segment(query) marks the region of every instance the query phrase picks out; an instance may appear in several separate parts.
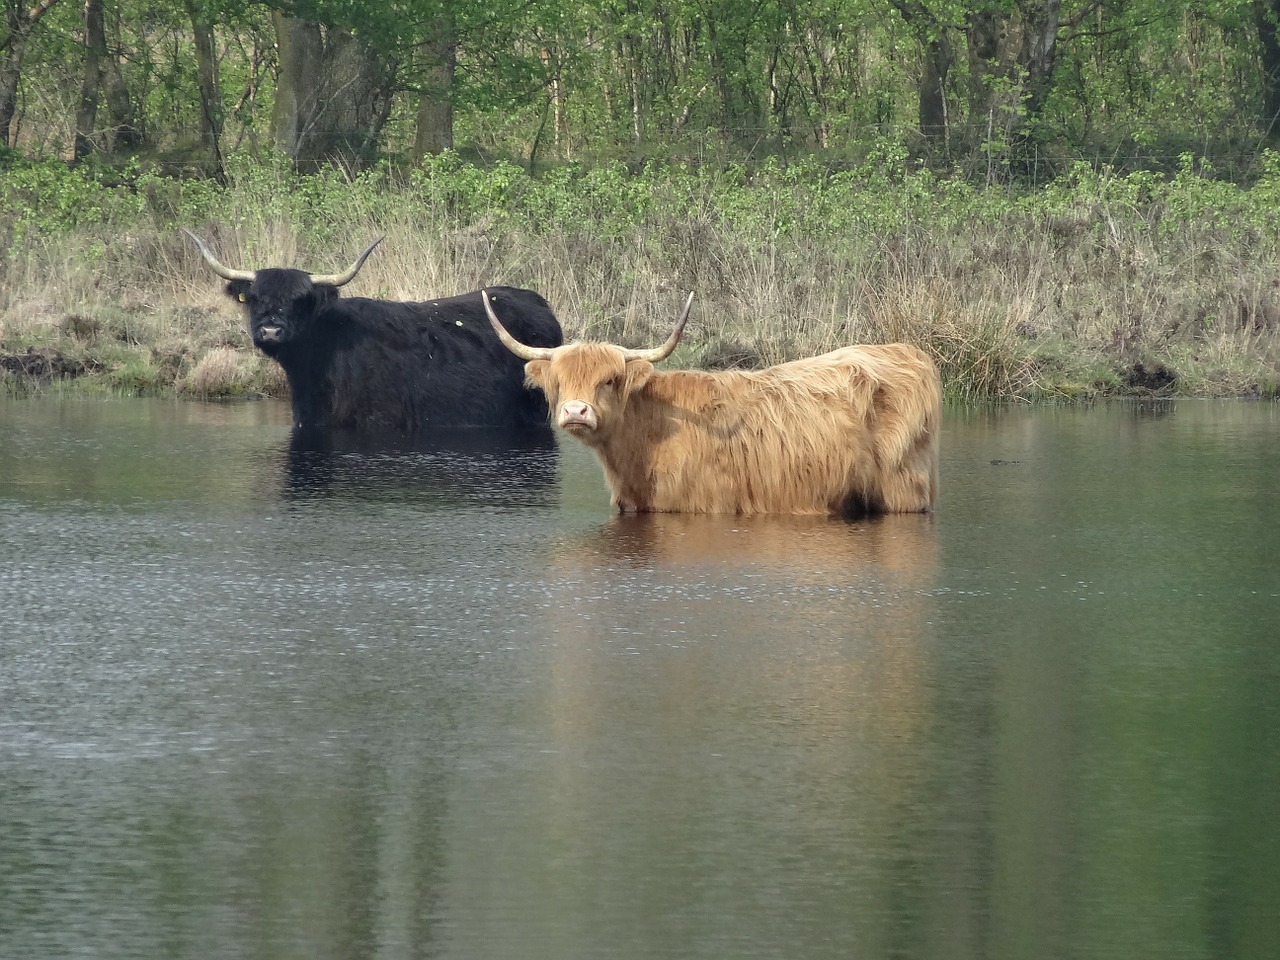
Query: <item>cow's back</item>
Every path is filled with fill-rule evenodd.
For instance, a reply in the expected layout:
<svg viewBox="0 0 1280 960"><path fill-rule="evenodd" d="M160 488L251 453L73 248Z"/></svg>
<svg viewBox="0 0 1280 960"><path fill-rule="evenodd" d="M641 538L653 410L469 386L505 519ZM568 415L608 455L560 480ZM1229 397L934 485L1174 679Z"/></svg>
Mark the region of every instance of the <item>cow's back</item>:
<svg viewBox="0 0 1280 960"><path fill-rule="evenodd" d="M863 345L844 348L828 355L834 364L846 364L853 373L851 380L857 384L858 409L868 408L875 467L864 488L843 505L843 512L920 512L934 509L938 492L938 461L942 395L940 377L935 363L923 350L911 344L897 343L884 345Z"/></svg>
<svg viewBox="0 0 1280 960"><path fill-rule="evenodd" d="M644 390L642 402L628 409L649 459L642 469L606 469L623 509L704 512L779 513L917 512L932 509L937 493L937 441L941 394L936 367L924 352L908 344L849 347L758 371L703 372L685 371L654 376Z"/></svg>
<svg viewBox="0 0 1280 960"><path fill-rule="evenodd" d="M504 326L517 340L530 346L541 347L554 347L562 345L564 341L562 328L553 310L542 295L530 289L501 286L487 288L488 295L503 319ZM484 311L480 293L476 292L458 298L474 308L485 329L493 335L493 342L498 342Z"/></svg>
<svg viewBox="0 0 1280 960"><path fill-rule="evenodd" d="M327 404L326 421L336 426L384 425L411 431L434 427L546 425L548 415L544 396L524 385L523 363L501 345L489 324L478 292L412 303L353 298L337 299L317 320L330 349L323 373ZM536 346L557 346L564 340L560 325L545 299L533 291L499 286L492 292L515 326Z"/></svg>

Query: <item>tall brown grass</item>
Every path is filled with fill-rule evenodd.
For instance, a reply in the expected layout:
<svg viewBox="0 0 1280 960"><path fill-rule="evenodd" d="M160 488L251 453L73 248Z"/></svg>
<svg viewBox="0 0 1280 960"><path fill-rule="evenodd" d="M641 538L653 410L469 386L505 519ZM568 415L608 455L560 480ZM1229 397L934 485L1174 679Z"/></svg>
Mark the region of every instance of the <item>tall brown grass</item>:
<svg viewBox="0 0 1280 960"><path fill-rule="evenodd" d="M633 345L663 340L689 289L697 294L693 319L673 363L691 366L765 365L860 342L915 341L937 357L950 396L981 398L1089 396L1126 392L1273 395L1280 380L1280 244L1234 237L1220 227L1165 235L1140 214L1122 220L1107 205L1084 206L1051 215L1010 210L988 222L930 223L918 217L885 229L843 233L741 228L701 204L660 208L621 231L588 221L536 222L498 213L461 222L429 204L407 199L357 211L322 232L289 215L267 215L232 193L216 214L188 225L204 235L225 264L244 267L295 266L318 272L342 268L377 234L387 237L344 294L416 301L499 283L532 287L548 297L570 337L601 338ZM0 352L44 351L83 361L98 382L117 389L174 390L200 396L229 393L284 393L279 369L253 351L240 312L189 241L171 224L147 223L77 229L12 250L0 273Z"/></svg>

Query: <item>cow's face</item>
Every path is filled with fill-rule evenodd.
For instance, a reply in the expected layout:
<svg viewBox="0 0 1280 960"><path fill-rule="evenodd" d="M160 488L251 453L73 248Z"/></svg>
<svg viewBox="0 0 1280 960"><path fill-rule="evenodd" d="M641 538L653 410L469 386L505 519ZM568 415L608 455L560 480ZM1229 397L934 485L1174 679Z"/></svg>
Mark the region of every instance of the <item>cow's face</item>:
<svg viewBox="0 0 1280 960"><path fill-rule="evenodd" d="M226 287L228 295L243 305L248 318L249 330L255 345L266 353L271 354L306 337L316 314L339 295L336 287L326 284L315 284L307 272L292 269L272 268L257 271L252 280L232 280Z"/></svg>
<svg viewBox="0 0 1280 960"><path fill-rule="evenodd" d="M598 343L580 343L557 348L550 359L534 359L524 367L529 381L544 390L555 424L589 445L601 444L611 436L622 421L629 396L647 381L653 372L653 364L643 360L627 360L620 348Z"/></svg>

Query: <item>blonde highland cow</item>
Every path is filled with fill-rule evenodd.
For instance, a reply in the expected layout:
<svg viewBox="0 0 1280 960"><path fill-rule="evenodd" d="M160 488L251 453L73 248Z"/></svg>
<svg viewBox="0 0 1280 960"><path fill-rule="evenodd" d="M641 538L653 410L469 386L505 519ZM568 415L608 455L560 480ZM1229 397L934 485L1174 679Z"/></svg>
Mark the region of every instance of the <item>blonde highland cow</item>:
<svg viewBox="0 0 1280 960"><path fill-rule="evenodd" d="M693 293L666 344L652 350L630 350L600 342L575 342L552 348L531 347L517 341L504 329L486 293L481 293L489 319L503 344L524 361L527 380L545 392L553 422L591 448L601 460L614 505L623 512L862 515L932 511L937 497L941 389L937 367L923 351L909 344L852 346L759 371L659 371L653 366L674 351L687 321Z"/></svg>

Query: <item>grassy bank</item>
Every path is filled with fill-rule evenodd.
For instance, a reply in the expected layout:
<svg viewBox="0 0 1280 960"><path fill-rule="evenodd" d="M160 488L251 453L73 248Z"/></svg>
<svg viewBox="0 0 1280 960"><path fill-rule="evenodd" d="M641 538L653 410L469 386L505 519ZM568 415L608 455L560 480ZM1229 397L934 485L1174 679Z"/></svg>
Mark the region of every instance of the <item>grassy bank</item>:
<svg viewBox="0 0 1280 960"><path fill-rule="evenodd" d="M697 292L694 318L672 366L762 365L858 342L913 341L937 357L951 398L1091 397L1120 394L1276 396L1280 378L1280 232L1272 217L1280 195L1280 157L1250 189L1215 181L1188 162L1177 176L1114 176L1087 168L1034 194L987 190L909 170L893 156L841 173L805 166L761 169L557 170L534 180L511 165L479 169L447 156L403 174L380 168L353 178L334 171L301 178L275 165L241 161L227 187L134 174L114 180L54 165L0 167L0 389L281 395L283 379L250 345L238 311L178 227L187 225L205 236L226 264L248 267L289 265L320 272L342 268L377 234L388 236L347 293L417 300L499 282L536 288L555 306L569 334L635 344L660 342L689 289Z"/></svg>

